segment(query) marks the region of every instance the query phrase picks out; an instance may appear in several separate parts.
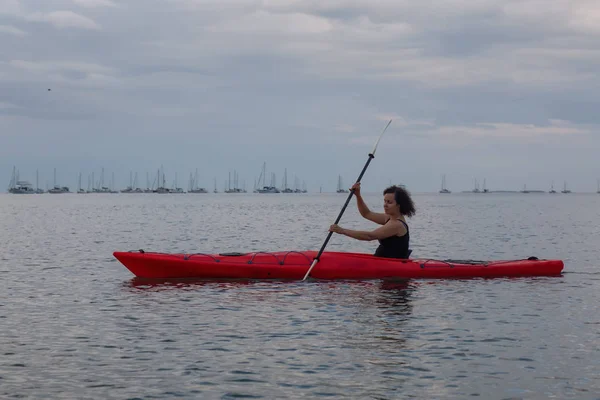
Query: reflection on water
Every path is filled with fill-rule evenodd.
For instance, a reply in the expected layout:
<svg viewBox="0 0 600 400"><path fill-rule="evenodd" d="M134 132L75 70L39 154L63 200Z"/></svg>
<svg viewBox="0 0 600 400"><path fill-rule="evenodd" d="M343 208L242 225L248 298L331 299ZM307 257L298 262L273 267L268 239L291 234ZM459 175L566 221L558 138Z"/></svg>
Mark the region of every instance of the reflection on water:
<svg viewBox="0 0 600 400"><path fill-rule="evenodd" d="M407 316L412 312L412 307L410 300L411 295L414 288L411 286L409 281L399 282L389 282L383 281L379 286L382 295L378 299L378 304L385 308L391 312L400 315Z"/></svg>
<svg viewBox="0 0 600 400"><path fill-rule="evenodd" d="M256 284L259 285L263 283L263 281L250 280L226 280L218 279L212 280L192 278L187 278L175 279L171 278L167 279L148 279L135 277L124 282L124 286L141 290L160 290L183 289L192 290L199 287L206 286L224 288L229 288L238 287ZM278 283L278 281L273 281L273 283Z"/></svg>

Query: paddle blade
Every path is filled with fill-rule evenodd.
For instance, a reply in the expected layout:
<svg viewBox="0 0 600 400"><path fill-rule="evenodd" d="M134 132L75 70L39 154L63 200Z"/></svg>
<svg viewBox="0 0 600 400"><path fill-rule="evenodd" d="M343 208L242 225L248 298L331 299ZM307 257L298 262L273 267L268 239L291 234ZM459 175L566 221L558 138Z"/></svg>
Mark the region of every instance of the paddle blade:
<svg viewBox="0 0 600 400"><path fill-rule="evenodd" d="M388 123L385 127L384 129L377 140L371 153L369 154L372 154L374 157L379 142L388 128L392 122L391 118Z"/></svg>
<svg viewBox="0 0 600 400"><path fill-rule="evenodd" d="M310 273L316 264L318 263L319 259L317 258L316 257L311 265L311 266L307 272L302 280L303 281L304 281L309 277Z"/></svg>

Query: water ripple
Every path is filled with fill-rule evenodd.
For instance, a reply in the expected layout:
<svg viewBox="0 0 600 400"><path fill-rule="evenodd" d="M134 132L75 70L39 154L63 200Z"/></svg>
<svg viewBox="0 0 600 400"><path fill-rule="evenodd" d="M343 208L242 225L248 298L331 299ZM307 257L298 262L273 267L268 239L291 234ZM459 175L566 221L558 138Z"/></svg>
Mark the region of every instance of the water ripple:
<svg viewBox="0 0 600 400"><path fill-rule="evenodd" d="M600 296L598 231L600 200L597 196L530 196L415 195L420 213L410 222L415 255L438 258L521 258L533 255L566 260L566 270L562 277L392 282L143 281L135 278L111 256L113 250L140 249L185 253L319 248L343 201L336 195L266 196L248 195L237 196L215 195L199 196L105 195L91 196L0 196L0 238L3 244L0 265L4 285L0 286L0 398L88 398L93 399L214 398L458 398L514 399L531 398L595 399L600 391L600 339L597 306ZM333 236L331 249L372 252L374 244ZM340 224L348 227L371 228L350 208ZM373 209L381 208L379 195L365 197Z"/></svg>

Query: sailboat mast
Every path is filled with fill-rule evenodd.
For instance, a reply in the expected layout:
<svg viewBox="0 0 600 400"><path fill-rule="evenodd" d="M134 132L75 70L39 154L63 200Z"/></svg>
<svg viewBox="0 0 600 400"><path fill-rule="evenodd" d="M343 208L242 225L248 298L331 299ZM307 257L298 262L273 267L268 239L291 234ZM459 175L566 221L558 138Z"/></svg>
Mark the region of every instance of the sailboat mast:
<svg viewBox="0 0 600 400"><path fill-rule="evenodd" d="M15 187L16 185L16 166L13 166L13 170L10 183L9 184L9 189L11 189Z"/></svg>
<svg viewBox="0 0 600 400"><path fill-rule="evenodd" d="M14 186L14 184L16 176L16 166L13 166L13 169L10 182L9 183L9 189L12 189Z"/></svg>

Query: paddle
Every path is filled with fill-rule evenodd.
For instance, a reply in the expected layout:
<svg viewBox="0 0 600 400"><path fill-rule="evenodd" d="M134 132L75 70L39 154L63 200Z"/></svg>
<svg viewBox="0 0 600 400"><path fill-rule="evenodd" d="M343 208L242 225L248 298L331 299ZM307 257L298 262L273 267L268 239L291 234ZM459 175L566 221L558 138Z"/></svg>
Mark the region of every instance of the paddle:
<svg viewBox="0 0 600 400"><path fill-rule="evenodd" d="M369 165L371 161L374 157L379 142L392 121L391 119L387 124L377 140L372 151L368 156L368 159L361 172L356 182L360 182ZM303 279L304 281L309 277L310 273L314 267L318 262L323 252L331 237L333 232L329 232L322 246ZM334 223L334 224L338 224L352 197L354 193L354 190L351 190L347 198L345 203L340 212Z"/></svg>

